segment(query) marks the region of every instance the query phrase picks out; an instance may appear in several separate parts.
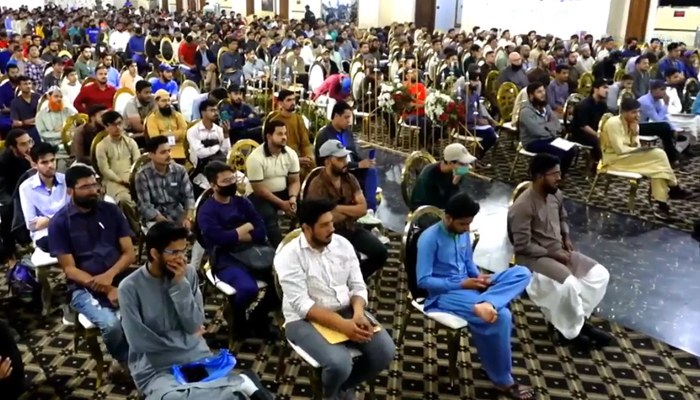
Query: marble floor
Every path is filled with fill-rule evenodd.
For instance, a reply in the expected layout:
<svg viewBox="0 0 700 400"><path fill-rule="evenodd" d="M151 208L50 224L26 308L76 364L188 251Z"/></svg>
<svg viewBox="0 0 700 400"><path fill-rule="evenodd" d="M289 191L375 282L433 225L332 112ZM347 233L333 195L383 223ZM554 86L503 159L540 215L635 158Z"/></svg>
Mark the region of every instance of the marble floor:
<svg viewBox="0 0 700 400"><path fill-rule="evenodd" d="M614 321L700 357L700 336L692 332L700 326L700 248L689 234L627 216L587 206L582 203L566 200L566 208L569 214L573 243L578 250L594 258L609 269L611 278L607 294L596 313L606 319ZM478 265L497 271L506 268L509 255L504 252L505 227L508 201L513 189L511 185L496 181L490 182L470 177L471 195L480 202L481 210L473 225L482 235L475 256ZM377 214L387 228L396 231L403 230L408 209L402 198L400 185L404 156L378 151L376 160L384 197Z"/></svg>

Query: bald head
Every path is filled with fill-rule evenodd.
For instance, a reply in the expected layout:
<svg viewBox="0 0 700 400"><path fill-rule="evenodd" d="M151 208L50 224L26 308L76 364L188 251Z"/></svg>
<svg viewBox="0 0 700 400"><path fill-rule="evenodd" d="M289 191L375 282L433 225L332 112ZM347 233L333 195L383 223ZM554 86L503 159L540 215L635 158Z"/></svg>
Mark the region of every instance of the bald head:
<svg viewBox="0 0 700 400"><path fill-rule="evenodd" d="M519 66L522 65L522 58L520 54L516 52L511 52L508 58L510 66L511 65Z"/></svg>

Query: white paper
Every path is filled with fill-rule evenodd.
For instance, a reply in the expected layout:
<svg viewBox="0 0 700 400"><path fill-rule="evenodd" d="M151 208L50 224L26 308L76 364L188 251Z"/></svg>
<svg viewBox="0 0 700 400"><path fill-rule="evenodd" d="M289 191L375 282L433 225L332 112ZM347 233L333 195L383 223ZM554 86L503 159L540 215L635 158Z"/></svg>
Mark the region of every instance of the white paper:
<svg viewBox="0 0 700 400"><path fill-rule="evenodd" d="M574 143L565 139L559 138L558 138L553 141L550 144L563 150L566 151L570 150L574 145Z"/></svg>
<svg viewBox="0 0 700 400"><path fill-rule="evenodd" d="M489 125L477 125L473 128L476 130L485 130L491 128L491 126Z"/></svg>
<svg viewBox="0 0 700 400"><path fill-rule="evenodd" d="M167 136L168 138L168 144L172 146L174 146L176 144L176 140L174 136Z"/></svg>

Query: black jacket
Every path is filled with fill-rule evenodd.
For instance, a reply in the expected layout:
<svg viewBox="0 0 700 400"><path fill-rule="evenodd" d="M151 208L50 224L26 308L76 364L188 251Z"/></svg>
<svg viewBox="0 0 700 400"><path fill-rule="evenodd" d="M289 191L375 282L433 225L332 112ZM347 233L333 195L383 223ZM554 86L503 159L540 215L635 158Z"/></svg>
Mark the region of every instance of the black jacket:
<svg viewBox="0 0 700 400"><path fill-rule="evenodd" d="M0 155L0 205L6 205L10 204L14 193L18 185L23 174L28 171L31 167L30 163L25 158L18 158L15 156L10 148L6 148Z"/></svg>
<svg viewBox="0 0 700 400"><path fill-rule="evenodd" d="M315 157L317 165L323 165L323 160L321 159L319 151L321 147L326 141L334 139L341 141L347 150L351 151L351 156L352 161L348 163L348 169L355 169L359 167L359 163L361 159L358 153L352 132L346 131L341 134L334 129L331 124L329 124L319 131L317 138L315 140ZM342 135L342 140L338 139L338 135Z"/></svg>

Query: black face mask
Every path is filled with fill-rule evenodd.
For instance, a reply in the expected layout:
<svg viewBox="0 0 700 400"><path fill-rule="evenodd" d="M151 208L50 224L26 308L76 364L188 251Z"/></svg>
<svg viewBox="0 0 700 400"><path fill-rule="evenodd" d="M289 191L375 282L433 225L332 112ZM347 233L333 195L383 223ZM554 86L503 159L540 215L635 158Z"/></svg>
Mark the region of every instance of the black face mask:
<svg viewBox="0 0 700 400"><path fill-rule="evenodd" d="M218 189L218 193L223 196L230 197L235 196L237 192L237 185L235 184L231 184L227 186L219 186Z"/></svg>
<svg viewBox="0 0 700 400"><path fill-rule="evenodd" d="M172 108L169 106L165 107L159 107L159 110L160 114L166 117L168 117L172 115Z"/></svg>
<svg viewBox="0 0 700 400"><path fill-rule="evenodd" d="M73 199L73 203L77 206L81 208L87 209L91 209L90 210L95 208L99 200L98 196L92 197L78 197L74 196Z"/></svg>

